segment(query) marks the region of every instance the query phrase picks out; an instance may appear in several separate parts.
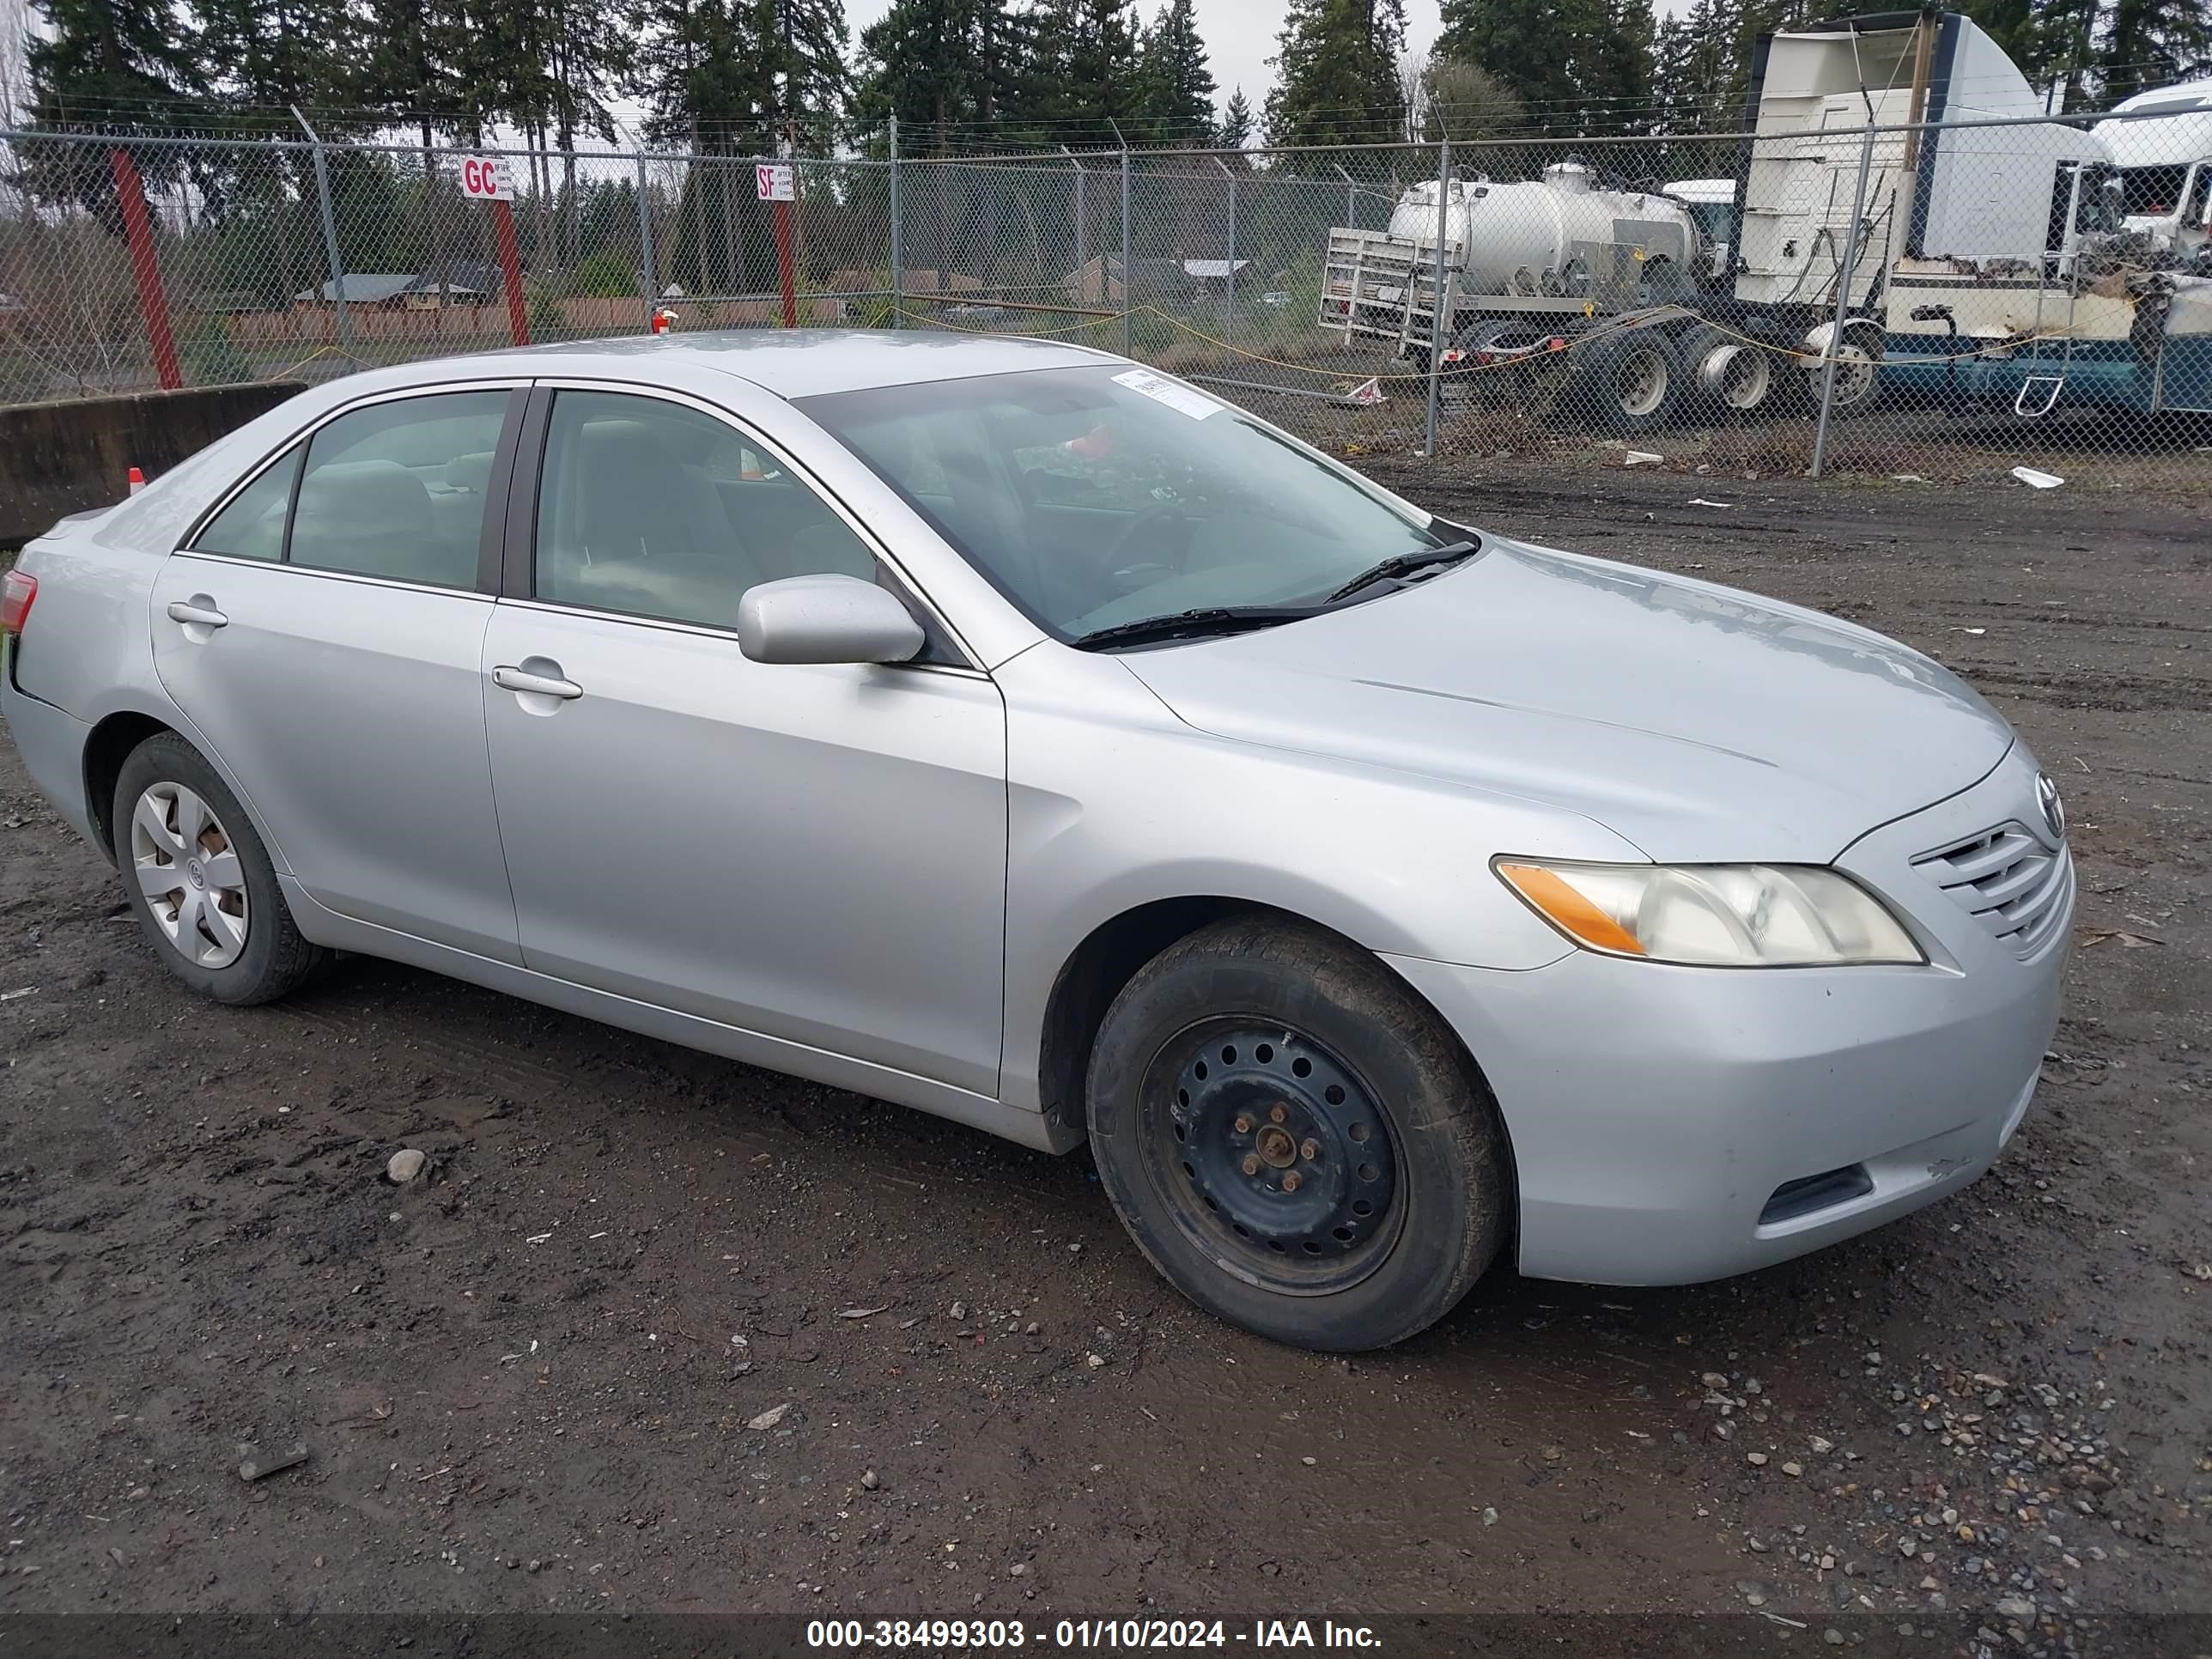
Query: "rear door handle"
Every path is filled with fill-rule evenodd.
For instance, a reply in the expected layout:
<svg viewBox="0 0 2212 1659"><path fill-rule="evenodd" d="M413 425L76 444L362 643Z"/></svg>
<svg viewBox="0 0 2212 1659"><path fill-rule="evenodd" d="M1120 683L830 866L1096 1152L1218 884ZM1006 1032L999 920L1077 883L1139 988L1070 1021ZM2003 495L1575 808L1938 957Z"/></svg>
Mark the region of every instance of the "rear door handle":
<svg viewBox="0 0 2212 1659"><path fill-rule="evenodd" d="M583 696L582 687L568 679L532 673L514 665L501 665L493 667L492 677L496 685L514 692L539 695L562 700L574 700Z"/></svg>
<svg viewBox="0 0 2212 1659"><path fill-rule="evenodd" d="M211 629L221 629L228 624L228 617L224 613L210 606L185 601L177 601L167 604L166 613L170 619L181 624L196 625Z"/></svg>

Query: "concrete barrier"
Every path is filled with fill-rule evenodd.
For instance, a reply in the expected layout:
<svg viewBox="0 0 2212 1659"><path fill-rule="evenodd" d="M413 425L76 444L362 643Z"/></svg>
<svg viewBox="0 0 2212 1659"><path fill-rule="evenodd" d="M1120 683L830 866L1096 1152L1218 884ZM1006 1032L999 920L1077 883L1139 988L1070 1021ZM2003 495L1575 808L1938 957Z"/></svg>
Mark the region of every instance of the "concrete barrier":
<svg viewBox="0 0 2212 1659"><path fill-rule="evenodd" d="M135 465L149 479L306 387L304 382L287 380L42 403L0 408L0 550L18 548L69 514L112 503L125 495L129 469Z"/></svg>

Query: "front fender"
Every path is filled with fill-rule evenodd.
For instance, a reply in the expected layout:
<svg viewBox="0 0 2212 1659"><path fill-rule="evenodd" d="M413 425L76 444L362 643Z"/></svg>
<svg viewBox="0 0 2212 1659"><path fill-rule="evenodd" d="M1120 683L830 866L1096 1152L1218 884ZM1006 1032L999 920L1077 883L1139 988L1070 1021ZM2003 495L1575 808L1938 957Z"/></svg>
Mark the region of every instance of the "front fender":
<svg viewBox="0 0 2212 1659"><path fill-rule="evenodd" d="M1522 904L1488 867L1498 851L1535 851L1559 857L1642 861L1635 848L1588 818L1379 767L1277 750L1212 736L1182 724L1113 659L1034 651L999 672L1008 705L1009 815L1006 1006L1002 1094L1007 1103L1038 1109L1043 1026L1054 986L1065 966L1095 931L1139 907L1176 898L1223 899L1283 910L1318 923L1376 952L1511 971L1556 962L1572 947Z"/></svg>

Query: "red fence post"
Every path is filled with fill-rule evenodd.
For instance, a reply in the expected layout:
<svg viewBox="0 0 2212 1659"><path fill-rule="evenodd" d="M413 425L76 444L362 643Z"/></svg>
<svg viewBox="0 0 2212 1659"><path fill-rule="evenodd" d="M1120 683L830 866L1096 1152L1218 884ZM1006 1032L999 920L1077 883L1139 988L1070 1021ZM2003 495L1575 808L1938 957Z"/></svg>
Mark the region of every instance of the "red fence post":
<svg viewBox="0 0 2212 1659"><path fill-rule="evenodd" d="M164 389L180 389L183 383L142 181L129 151L121 146L111 149L111 164L132 270L159 382Z"/></svg>
<svg viewBox="0 0 2212 1659"><path fill-rule="evenodd" d="M798 325L795 295L795 280L792 220L793 203L787 199L780 199L774 203L775 234L779 264L783 326L794 329Z"/></svg>
<svg viewBox="0 0 2212 1659"><path fill-rule="evenodd" d="M496 239L513 343L520 347L531 343L520 265L518 240L509 201L502 199L493 201Z"/></svg>

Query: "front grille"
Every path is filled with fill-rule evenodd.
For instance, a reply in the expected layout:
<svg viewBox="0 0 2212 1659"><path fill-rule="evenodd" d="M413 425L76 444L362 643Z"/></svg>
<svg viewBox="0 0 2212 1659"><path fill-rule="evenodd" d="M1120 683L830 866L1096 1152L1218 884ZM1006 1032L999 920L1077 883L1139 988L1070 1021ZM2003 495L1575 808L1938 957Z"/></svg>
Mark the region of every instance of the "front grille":
<svg viewBox="0 0 2212 1659"><path fill-rule="evenodd" d="M2021 958L2033 957L2049 943L2068 911L2074 880L2069 855L2063 844L2054 849L2018 822L2008 822L1972 837L1917 857L1912 863Z"/></svg>

